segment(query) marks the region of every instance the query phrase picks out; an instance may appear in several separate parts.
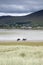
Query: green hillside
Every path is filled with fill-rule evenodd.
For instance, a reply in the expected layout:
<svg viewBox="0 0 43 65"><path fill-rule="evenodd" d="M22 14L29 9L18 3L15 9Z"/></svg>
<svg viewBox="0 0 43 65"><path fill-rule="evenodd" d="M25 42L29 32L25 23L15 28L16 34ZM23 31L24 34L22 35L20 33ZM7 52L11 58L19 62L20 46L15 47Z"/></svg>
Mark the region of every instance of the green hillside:
<svg viewBox="0 0 43 65"><path fill-rule="evenodd" d="M9 27L7 28L12 27L23 27L21 26L30 27L39 27L37 26L43 27L43 10L39 10L41 11L38 11L26 16L0 16L0 28L4 28L4 27L6 28Z"/></svg>

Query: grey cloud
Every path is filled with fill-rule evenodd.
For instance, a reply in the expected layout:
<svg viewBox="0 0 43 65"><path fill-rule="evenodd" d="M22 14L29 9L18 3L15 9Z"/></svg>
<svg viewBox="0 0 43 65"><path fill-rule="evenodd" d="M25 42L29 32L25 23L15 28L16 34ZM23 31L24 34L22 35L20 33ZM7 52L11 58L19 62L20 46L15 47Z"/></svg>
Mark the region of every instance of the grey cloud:
<svg viewBox="0 0 43 65"><path fill-rule="evenodd" d="M11 13L27 13L32 12L43 9L43 0L0 0L0 12Z"/></svg>

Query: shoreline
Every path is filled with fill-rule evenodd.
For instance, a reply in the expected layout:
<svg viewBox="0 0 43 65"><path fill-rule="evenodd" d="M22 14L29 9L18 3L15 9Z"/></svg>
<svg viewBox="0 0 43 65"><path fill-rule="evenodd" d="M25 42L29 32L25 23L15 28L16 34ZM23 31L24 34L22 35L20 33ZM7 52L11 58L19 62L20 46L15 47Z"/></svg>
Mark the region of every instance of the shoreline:
<svg viewBox="0 0 43 65"><path fill-rule="evenodd" d="M43 29L21 29L17 28L19 29L13 28L11 29L0 29L1 30L43 30Z"/></svg>
<svg viewBox="0 0 43 65"><path fill-rule="evenodd" d="M43 40L19 40L21 41L13 40L0 40L0 42L43 42Z"/></svg>
<svg viewBox="0 0 43 65"><path fill-rule="evenodd" d="M28 46L43 46L43 41L38 41L40 42L34 41L3 41L5 42L1 41L0 40L0 45L2 45L6 46L7 44L7 46L12 45L16 46L17 45Z"/></svg>

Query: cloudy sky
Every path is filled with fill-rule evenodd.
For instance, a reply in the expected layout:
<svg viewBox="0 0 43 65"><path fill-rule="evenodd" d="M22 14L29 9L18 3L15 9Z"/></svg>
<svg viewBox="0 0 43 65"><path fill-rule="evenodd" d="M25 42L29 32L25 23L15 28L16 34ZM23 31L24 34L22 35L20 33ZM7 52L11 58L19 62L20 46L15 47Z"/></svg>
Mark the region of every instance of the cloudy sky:
<svg viewBox="0 0 43 65"><path fill-rule="evenodd" d="M0 16L3 15L8 15L19 16L29 14L36 11L43 9L43 0L0 0Z"/></svg>

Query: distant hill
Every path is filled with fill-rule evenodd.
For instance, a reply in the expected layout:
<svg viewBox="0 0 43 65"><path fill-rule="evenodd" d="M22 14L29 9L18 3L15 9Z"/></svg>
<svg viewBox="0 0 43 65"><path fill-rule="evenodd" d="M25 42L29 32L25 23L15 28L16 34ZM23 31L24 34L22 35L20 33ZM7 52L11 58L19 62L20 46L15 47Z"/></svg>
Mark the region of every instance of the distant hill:
<svg viewBox="0 0 43 65"><path fill-rule="evenodd" d="M38 11L36 12L26 16L28 19L28 20L32 21L32 24L37 25L37 24L41 26L43 26L43 10Z"/></svg>
<svg viewBox="0 0 43 65"><path fill-rule="evenodd" d="M22 25L27 26L25 25L30 26L34 26L32 27L37 26L42 26L43 28L43 10L41 10L36 12L29 14L31 15L21 16L0 16L0 27L4 26L5 25L15 26L16 25Z"/></svg>

